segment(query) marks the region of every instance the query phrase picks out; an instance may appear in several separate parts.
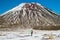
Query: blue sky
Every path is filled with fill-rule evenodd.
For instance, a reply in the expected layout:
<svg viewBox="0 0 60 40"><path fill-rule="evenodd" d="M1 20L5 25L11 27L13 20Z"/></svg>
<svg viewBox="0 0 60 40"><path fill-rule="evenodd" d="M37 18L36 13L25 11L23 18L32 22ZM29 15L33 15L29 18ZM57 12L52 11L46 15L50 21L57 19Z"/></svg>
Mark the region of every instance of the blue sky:
<svg viewBox="0 0 60 40"><path fill-rule="evenodd" d="M48 8L53 10L54 11L58 13L60 13L60 0L0 0L0 14L1 14L7 11L20 4L20 3L27 2L37 2L43 5Z"/></svg>

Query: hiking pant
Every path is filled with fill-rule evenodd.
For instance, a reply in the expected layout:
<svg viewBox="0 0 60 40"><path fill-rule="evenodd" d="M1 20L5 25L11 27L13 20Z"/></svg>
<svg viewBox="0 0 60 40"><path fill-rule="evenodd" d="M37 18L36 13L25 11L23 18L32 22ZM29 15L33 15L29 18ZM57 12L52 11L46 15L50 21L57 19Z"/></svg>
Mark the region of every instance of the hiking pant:
<svg viewBox="0 0 60 40"><path fill-rule="evenodd" d="M33 34L33 30L31 33L31 37Z"/></svg>

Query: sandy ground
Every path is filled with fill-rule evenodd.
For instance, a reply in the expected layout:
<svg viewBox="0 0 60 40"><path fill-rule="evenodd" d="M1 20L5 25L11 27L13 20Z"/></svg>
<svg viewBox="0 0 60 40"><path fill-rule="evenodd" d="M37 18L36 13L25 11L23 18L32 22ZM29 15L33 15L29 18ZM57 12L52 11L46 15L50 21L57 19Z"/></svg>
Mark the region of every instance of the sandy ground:
<svg viewBox="0 0 60 40"><path fill-rule="evenodd" d="M51 32L54 36L54 39L52 39L53 40L60 40L60 30L54 31L45 31L37 30L33 30L34 32L33 31L33 36L30 36L30 32L27 30L21 30L23 31L19 30L21 31L16 32L18 31L13 32L15 31L0 31L0 40L51 40L51 39L44 39L43 36L45 34L51 34Z"/></svg>

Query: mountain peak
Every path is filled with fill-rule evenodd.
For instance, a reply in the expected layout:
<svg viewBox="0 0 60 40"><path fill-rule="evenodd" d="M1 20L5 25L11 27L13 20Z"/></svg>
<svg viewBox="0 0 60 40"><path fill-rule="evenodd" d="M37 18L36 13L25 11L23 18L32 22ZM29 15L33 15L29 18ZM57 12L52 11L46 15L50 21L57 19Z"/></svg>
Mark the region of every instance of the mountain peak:
<svg viewBox="0 0 60 40"><path fill-rule="evenodd" d="M3 23L1 23L5 26L12 26L10 25L16 26L14 25L22 27L27 27L27 28L31 27L35 28L36 26L36 28L45 29L51 29L52 28L53 29L59 28L60 25L60 16L53 12L47 8L38 3L33 3L35 2L31 3L22 3L10 10L6 12L1 15L2 19L5 19L3 21L1 20ZM59 27L53 28L56 26L57 26ZM3 22L4 21L6 22ZM52 26L52 27L51 28L51 26ZM46 27L47 27L48 28L46 28ZM58 25L59 25L59 26L58 26Z"/></svg>
<svg viewBox="0 0 60 40"><path fill-rule="evenodd" d="M38 3L33 2L31 3L25 3L25 6L28 7L33 7L33 8L37 6L38 5L42 6L42 5Z"/></svg>
<svg viewBox="0 0 60 40"><path fill-rule="evenodd" d="M43 8L43 6L41 4L33 2L31 3L24 2L26 3L22 3L17 6L13 8L8 11L5 12L1 15L3 15L11 11L16 11L20 10L24 7L29 8L29 7L33 7L34 8L38 5Z"/></svg>

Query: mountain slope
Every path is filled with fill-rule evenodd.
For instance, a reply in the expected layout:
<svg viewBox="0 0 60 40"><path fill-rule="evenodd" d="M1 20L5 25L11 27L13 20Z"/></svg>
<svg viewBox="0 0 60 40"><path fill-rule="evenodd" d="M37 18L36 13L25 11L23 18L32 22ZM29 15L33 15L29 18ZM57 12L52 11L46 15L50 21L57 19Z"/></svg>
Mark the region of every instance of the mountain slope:
<svg viewBox="0 0 60 40"><path fill-rule="evenodd" d="M60 29L60 16L47 8L38 3L23 3L10 10L6 12L1 15L1 18L3 18L5 22L4 22L1 24L5 26L2 27L18 27L25 28L29 28L33 27L31 28L44 29Z"/></svg>

